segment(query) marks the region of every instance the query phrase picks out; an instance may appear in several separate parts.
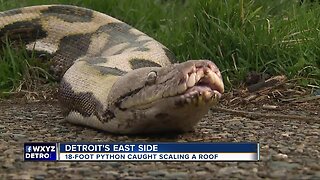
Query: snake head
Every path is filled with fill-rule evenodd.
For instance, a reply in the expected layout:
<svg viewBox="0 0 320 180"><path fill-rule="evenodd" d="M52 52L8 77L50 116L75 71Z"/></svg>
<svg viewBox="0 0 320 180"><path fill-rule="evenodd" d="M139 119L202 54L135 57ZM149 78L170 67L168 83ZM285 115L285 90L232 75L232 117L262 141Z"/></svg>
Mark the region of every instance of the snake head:
<svg viewBox="0 0 320 180"><path fill-rule="evenodd" d="M118 121L124 121L121 123L127 125L123 127L123 131L127 133L144 132L182 131L187 131L192 130L194 126L208 111L211 106L218 102L219 99L224 91L224 87L222 77L220 71L214 63L208 60L191 60L186 62L178 64L174 64L164 67L147 67L133 70L117 80L113 86L108 97L109 107L114 113Z"/></svg>

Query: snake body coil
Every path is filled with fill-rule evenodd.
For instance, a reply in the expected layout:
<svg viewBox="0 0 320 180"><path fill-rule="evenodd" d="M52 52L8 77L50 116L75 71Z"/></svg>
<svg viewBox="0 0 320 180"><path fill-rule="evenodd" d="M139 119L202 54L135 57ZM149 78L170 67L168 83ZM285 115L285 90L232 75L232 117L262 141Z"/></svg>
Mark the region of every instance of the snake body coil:
<svg viewBox="0 0 320 180"><path fill-rule="evenodd" d="M157 133L167 131L189 131L218 99L223 91L223 84L220 72L213 62L206 60L192 60L178 64L174 64L174 55L164 46L150 37L126 24L116 19L101 13L80 7L63 5L45 5L21 8L0 13L0 29L1 47L5 44L7 37L12 42L23 42L26 49L50 55L50 70L60 80L59 99L65 119L72 123L84 125L114 133L126 134L139 133Z"/></svg>

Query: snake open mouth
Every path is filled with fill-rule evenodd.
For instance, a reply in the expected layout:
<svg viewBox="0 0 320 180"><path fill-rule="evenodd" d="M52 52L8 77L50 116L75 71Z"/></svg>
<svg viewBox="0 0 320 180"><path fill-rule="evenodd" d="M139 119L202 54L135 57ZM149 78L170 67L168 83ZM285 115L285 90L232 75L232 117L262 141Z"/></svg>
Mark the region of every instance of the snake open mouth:
<svg viewBox="0 0 320 180"><path fill-rule="evenodd" d="M154 85L152 84L143 85L143 87L132 90L119 97L115 102L116 107L122 110L126 110L130 108L135 109L147 109L151 107L161 106L163 104L170 103L172 102L179 108L185 105L194 105L196 106L203 105L207 106L217 102L224 90L223 80L220 71L213 62L204 60L202 61L189 61L184 64L179 64L174 66L176 70L172 71L169 75L166 73L159 75L159 82L153 80ZM149 76L150 72L151 71L147 71Z"/></svg>
<svg viewBox="0 0 320 180"><path fill-rule="evenodd" d="M220 95L224 92L224 87L220 72L212 66L207 66L209 67L194 67L185 77L185 81L187 89L186 90L181 96L180 94L180 102L183 103L196 103L198 104L202 102L207 103L214 102L222 96Z"/></svg>

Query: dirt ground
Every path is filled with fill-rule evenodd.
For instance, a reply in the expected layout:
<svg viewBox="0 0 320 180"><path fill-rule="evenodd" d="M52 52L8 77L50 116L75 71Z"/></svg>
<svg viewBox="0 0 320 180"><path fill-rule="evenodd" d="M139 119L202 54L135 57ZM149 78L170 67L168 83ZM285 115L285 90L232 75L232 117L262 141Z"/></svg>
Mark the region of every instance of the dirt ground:
<svg viewBox="0 0 320 180"><path fill-rule="evenodd" d="M87 179L215 179L310 179L320 179L320 121L312 121L296 120L289 118L267 118L261 117L249 118L224 112L215 112L211 111L202 120L196 128L195 132L177 135L147 136L117 136L84 127L72 125L64 121L56 100L34 102L28 103L9 100L1 100L0 105L0 179L78 179L82 178ZM192 141L219 142L260 142L260 162L70 162L23 162L23 142L40 142L44 141L50 142L73 142L81 141L100 142L126 142L137 141L146 142L171 141L188 142ZM269 96L263 100L252 101L248 102L243 100L234 103L237 92L224 100L220 105L233 109L240 109L253 112L288 114L319 118L320 110L320 99L297 103L283 102ZM263 108L265 104L276 106L273 110ZM229 104L233 99L233 105Z"/></svg>

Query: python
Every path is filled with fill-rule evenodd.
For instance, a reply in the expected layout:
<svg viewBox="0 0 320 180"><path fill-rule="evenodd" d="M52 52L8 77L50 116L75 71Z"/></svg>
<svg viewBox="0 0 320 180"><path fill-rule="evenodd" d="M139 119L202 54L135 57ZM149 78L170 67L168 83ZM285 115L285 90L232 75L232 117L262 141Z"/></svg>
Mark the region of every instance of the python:
<svg viewBox="0 0 320 180"><path fill-rule="evenodd" d="M61 105L62 112L68 122L80 125L88 126L113 133L123 134L181 132L191 131L194 127L208 111L210 107L216 104L224 90L223 80L219 68L210 60L191 60L179 63L172 52L160 43L136 29L114 18L96 11L80 7L65 5L44 5L21 8L0 13L0 46L5 46L4 40L8 38L12 42L19 44L24 44L27 50L51 55L49 62L51 66L49 71L60 81L60 85L58 98Z"/></svg>

